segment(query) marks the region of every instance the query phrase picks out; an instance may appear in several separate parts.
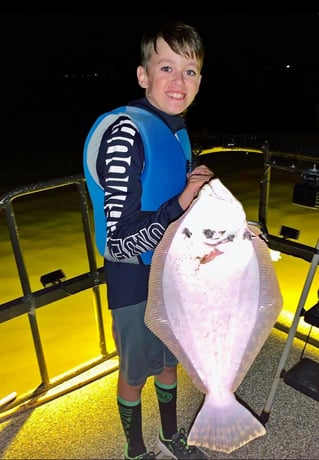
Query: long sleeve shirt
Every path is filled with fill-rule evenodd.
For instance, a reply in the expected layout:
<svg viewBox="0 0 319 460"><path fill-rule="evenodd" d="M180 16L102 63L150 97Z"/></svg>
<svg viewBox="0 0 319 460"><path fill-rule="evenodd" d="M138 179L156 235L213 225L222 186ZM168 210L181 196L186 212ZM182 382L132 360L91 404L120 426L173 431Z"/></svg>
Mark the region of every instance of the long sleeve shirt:
<svg viewBox="0 0 319 460"><path fill-rule="evenodd" d="M136 304L147 299L150 265L144 264L140 256L145 251L155 249L169 224L180 216L183 212L178 201L178 196L173 196L154 211L142 211L141 206L142 184L141 177L145 165L144 148L141 136L133 120L125 115L119 115L115 121L109 126L102 137L97 160L97 171L100 183L105 190L104 207L107 225L107 246L110 257L105 259L105 270L107 286L108 304L110 309ZM178 130L185 127L184 119L179 116L170 116L155 108L144 98L128 104L151 111L161 118L168 126L174 135ZM160 138L153 141L160 142Z"/></svg>

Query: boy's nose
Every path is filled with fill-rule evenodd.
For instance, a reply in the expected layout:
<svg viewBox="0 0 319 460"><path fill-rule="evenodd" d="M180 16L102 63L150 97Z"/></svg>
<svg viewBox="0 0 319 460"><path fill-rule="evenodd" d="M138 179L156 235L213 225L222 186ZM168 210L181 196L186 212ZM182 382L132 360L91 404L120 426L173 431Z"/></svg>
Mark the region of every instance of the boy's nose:
<svg viewBox="0 0 319 460"><path fill-rule="evenodd" d="M184 75L183 71L175 71L174 74L174 79L176 80L180 80L184 81Z"/></svg>

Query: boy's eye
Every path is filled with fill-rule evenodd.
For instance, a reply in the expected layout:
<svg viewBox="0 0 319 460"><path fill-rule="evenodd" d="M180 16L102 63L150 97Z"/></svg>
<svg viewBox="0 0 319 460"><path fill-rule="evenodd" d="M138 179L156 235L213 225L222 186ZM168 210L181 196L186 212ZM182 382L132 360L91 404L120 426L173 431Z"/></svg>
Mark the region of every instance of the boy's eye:
<svg viewBox="0 0 319 460"><path fill-rule="evenodd" d="M197 75L196 71L192 69L189 69L185 71L185 75L193 77ZM164 72L169 72L167 73L173 72L173 71L172 67L168 66L164 66L160 69Z"/></svg>
<svg viewBox="0 0 319 460"><path fill-rule="evenodd" d="M195 76L196 74L197 73L193 70L187 70L187 72L186 72L188 76Z"/></svg>

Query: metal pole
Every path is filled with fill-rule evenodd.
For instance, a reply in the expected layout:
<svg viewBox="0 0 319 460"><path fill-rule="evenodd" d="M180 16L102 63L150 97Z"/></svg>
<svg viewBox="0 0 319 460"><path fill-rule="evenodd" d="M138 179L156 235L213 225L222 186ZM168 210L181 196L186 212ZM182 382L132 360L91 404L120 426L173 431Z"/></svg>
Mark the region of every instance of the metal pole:
<svg viewBox="0 0 319 460"><path fill-rule="evenodd" d="M289 330L288 336L280 360L277 370L269 395L267 399L262 413L260 417L261 421L265 424L268 420L277 389L289 354L296 332L300 318L301 313L305 304L319 261L319 238L316 246L316 251L313 256L309 270L306 279L295 314L293 322Z"/></svg>
<svg viewBox="0 0 319 460"><path fill-rule="evenodd" d="M81 209L82 221L86 245L90 271L96 278L96 286L93 287L94 305L99 339L100 351L103 356L108 356L103 319L102 305L99 285L98 284L99 279L94 249L90 224L89 212L88 195L86 189L86 183L84 179L77 184L81 199L80 203Z"/></svg>
<svg viewBox="0 0 319 460"><path fill-rule="evenodd" d="M15 258L23 293L28 298L30 298L32 307L28 313L28 317L32 334L36 355L43 385L46 387L49 385L49 378L44 354L36 317L36 310L33 304L31 288L19 241L18 230L11 201L6 208L6 215L8 223L8 228Z"/></svg>
<svg viewBox="0 0 319 460"><path fill-rule="evenodd" d="M268 141L265 141L262 147L262 150L264 154L263 173L263 177L261 181L260 191L259 208L259 222L261 226L262 232L267 235L268 234L267 225L267 213L269 198L269 193L271 174L270 158L271 158Z"/></svg>

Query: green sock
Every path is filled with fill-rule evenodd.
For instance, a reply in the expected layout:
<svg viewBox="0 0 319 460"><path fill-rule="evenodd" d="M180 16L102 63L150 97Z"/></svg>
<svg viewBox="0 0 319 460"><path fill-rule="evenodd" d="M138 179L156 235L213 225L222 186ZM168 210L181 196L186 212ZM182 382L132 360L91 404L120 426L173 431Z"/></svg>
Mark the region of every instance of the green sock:
<svg viewBox="0 0 319 460"><path fill-rule="evenodd" d="M177 395L177 382L170 385L165 385L154 378L154 383L159 406L160 414L161 421L162 433L165 439L171 439L173 435L177 432L177 415L176 411Z"/></svg>
<svg viewBox="0 0 319 460"><path fill-rule="evenodd" d="M117 400L120 417L127 442L127 454L129 457L133 457L137 456L146 452L146 448L143 440L142 429L141 401L140 399L134 402L130 402L126 401L119 397L118 396Z"/></svg>

